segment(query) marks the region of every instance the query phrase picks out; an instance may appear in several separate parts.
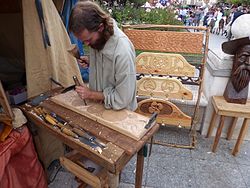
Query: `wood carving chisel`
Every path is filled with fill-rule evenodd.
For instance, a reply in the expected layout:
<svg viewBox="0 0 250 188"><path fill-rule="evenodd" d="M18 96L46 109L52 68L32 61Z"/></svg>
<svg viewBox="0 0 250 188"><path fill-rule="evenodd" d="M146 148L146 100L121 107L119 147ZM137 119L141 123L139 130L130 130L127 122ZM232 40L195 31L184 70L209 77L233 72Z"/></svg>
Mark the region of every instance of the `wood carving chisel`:
<svg viewBox="0 0 250 188"><path fill-rule="evenodd" d="M88 133L82 129L79 129L74 127L73 129L72 127L72 131L77 134L77 135L86 139L93 143L94 143L102 148L105 148L106 146L107 145L94 136L90 135L90 133Z"/></svg>
<svg viewBox="0 0 250 188"><path fill-rule="evenodd" d="M81 85L77 77L75 76L73 76L73 80L74 80L76 86L81 86ZM86 100L84 99L83 100L86 107L87 105Z"/></svg>
<svg viewBox="0 0 250 188"><path fill-rule="evenodd" d="M81 142L89 146L95 150L99 153L101 154L102 152L102 148L95 143L90 141L91 140L89 140L85 138L80 136L79 139Z"/></svg>
<svg viewBox="0 0 250 188"><path fill-rule="evenodd" d="M62 87L63 88L65 87L60 83L51 77L50 76L50 80L55 84Z"/></svg>
<svg viewBox="0 0 250 188"><path fill-rule="evenodd" d="M70 130L70 129L67 128L62 124L55 119L50 115L49 114L45 114L43 115L45 120L49 123L54 126L56 126L60 128L62 133L63 133L74 138L78 138L78 135Z"/></svg>
<svg viewBox="0 0 250 188"><path fill-rule="evenodd" d="M63 124L63 125L67 125L69 123L66 121L55 113L56 112L50 112L50 115L54 118L59 122Z"/></svg>
<svg viewBox="0 0 250 188"><path fill-rule="evenodd" d="M150 118L148 122L145 126L144 128L147 129L149 129L153 123L153 121L154 123L158 115L157 111L156 113L155 111Z"/></svg>

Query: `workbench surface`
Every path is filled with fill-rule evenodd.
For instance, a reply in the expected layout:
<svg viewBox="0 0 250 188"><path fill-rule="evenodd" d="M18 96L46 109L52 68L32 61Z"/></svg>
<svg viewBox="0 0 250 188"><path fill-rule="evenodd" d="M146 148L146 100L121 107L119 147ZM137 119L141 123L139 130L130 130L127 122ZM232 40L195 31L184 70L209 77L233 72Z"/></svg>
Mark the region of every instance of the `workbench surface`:
<svg viewBox="0 0 250 188"><path fill-rule="evenodd" d="M89 146L80 142L72 137L68 136L63 133L58 129L56 129L51 125L40 119L31 112L33 107L31 107L28 105L23 105L22 109L29 120L35 124L43 127L59 139L64 143L84 156L106 169L112 173L116 174L120 172L131 158L138 152L142 153L142 148L149 139L156 133L159 128L159 124L155 124L139 141L133 139L114 130L104 126L97 122L77 113L63 107L53 102L49 98L39 105L49 111L53 112L62 117L66 120L72 125L77 125L90 133L102 141L107 144L107 148L102 150L104 151L101 154L94 150ZM138 162L137 167L139 171L139 176L142 176L143 165L143 160L140 155L138 159L142 161ZM141 179L141 177L138 178Z"/></svg>

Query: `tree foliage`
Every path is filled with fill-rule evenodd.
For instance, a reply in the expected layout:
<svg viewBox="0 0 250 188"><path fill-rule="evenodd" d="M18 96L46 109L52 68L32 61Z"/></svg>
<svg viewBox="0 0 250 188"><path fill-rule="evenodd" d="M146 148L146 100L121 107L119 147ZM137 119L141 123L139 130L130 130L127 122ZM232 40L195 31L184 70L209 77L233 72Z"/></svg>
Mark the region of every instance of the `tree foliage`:
<svg viewBox="0 0 250 188"><path fill-rule="evenodd" d="M220 2L228 3L233 4L240 5L238 4L245 5L250 5L250 0L220 0Z"/></svg>
<svg viewBox="0 0 250 188"><path fill-rule="evenodd" d="M147 11L143 8L139 7L135 7L135 5L126 3L126 6L122 7L114 7L113 6L111 16L120 24L140 24L144 23L149 24L164 24L177 25L181 25L182 23L176 19L175 20L175 15L171 10L165 9L152 9L149 11Z"/></svg>

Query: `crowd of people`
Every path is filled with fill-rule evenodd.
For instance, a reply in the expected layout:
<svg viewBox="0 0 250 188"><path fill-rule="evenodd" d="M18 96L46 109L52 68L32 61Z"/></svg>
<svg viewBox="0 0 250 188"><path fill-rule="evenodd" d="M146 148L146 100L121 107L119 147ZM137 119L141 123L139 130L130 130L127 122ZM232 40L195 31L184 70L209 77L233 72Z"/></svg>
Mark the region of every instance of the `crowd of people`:
<svg viewBox="0 0 250 188"><path fill-rule="evenodd" d="M192 26L199 26L201 25L209 27L210 25L211 29L211 33L222 34L223 36L223 34L227 35L230 31L230 27L232 24L240 15L245 14L249 14L250 12L250 7L248 6L239 6L233 5L231 6L215 5L211 7L207 6L201 7L191 7L181 8L176 10L177 16L178 19L182 21L185 25Z"/></svg>

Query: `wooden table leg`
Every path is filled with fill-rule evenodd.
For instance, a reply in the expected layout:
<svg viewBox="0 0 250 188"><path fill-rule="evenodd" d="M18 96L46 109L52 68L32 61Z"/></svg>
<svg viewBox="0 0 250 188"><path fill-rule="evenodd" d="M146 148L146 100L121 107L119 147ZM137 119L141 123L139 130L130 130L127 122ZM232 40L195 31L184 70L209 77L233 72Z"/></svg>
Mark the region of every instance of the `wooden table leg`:
<svg viewBox="0 0 250 188"><path fill-rule="evenodd" d="M214 109L213 113L209 128L207 134L206 138L207 137L208 139L211 135L214 128L217 115L216 114L215 110Z"/></svg>
<svg viewBox="0 0 250 188"><path fill-rule="evenodd" d="M233 155L235 156L239 151L240 145L241 145L247 131L248 127L248 120L249 119L245 118L239 134L237 141L232 152Z"/></svg>
<svg viewBox="0 0 250 188"><path fill-rule="evenodd" d="M142 180L143 170L144 162L143 147L142 147L137 154L137 160L136 171L135 184L135 188L141 188L142 184Z"/></svg>
<svg viewBox="0 0 250 188"><path fill-rule="evenodd" d="M225 116L221 116L220 121L216 134L214 141L213 147L212 148L212 152L215 152L220 138L221 134L224 124L224 120Z"/></svg>
<svg viewBox="0 0 250 188"><path fill-rule="evenodd" d="M231 140L233 132L235 128L238 118L237 117L233 117L232 121L228 130L227 136L227 140Z"/></svg>

